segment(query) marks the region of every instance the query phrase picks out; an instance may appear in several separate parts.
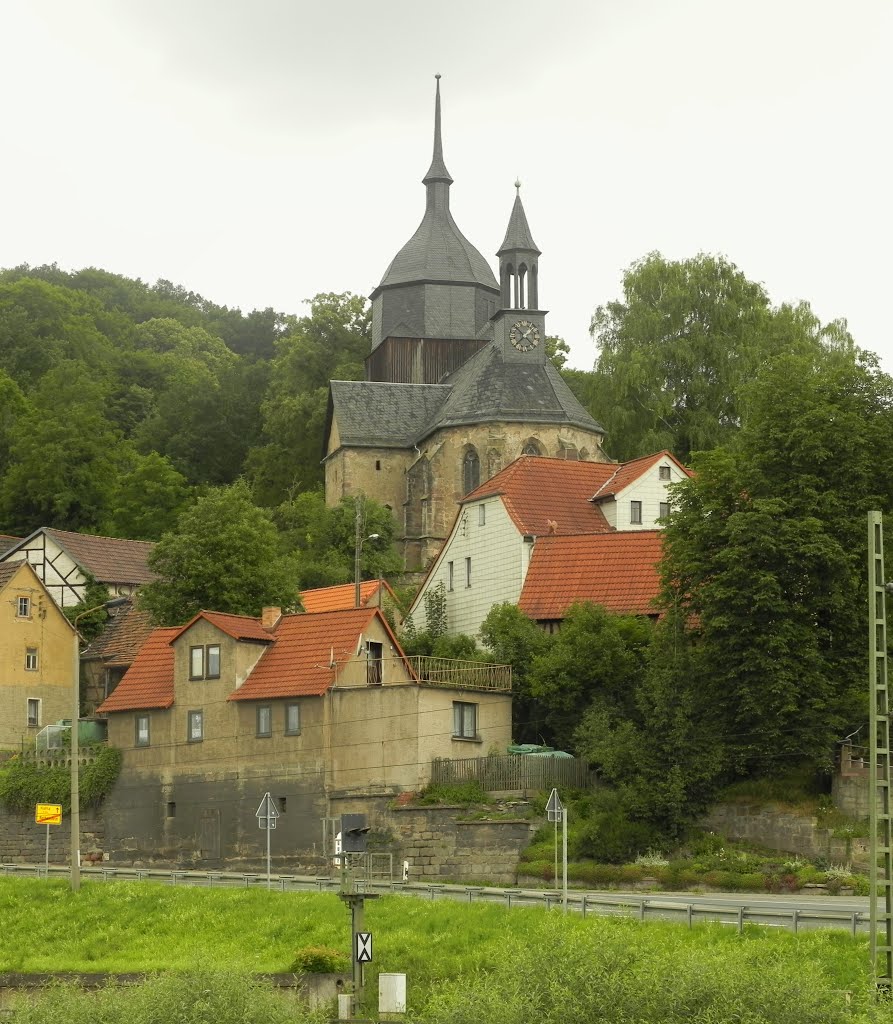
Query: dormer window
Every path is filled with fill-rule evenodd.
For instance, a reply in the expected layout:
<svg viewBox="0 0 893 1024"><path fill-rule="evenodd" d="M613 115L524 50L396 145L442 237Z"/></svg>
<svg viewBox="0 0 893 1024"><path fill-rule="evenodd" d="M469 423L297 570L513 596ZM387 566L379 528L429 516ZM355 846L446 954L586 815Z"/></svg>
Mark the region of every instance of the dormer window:
<svg viewBox="0 0 893 1024"><path fill-rule="evenodd" d="M189 676L190 680L211 679L220 678L220 644L200 646L190 646L190 671Z"/></svg>
<svg viewBox="0 0 893 1024"><path fill-rule="evenodd" d="M668 465L659 465L659 480L664 481L671 481L671 467Z"/></svg>

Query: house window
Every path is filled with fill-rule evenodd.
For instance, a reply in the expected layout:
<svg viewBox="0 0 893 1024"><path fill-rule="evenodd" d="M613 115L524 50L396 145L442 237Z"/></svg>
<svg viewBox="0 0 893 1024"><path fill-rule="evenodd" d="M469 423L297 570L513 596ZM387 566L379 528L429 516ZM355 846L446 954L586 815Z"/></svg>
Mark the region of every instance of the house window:
<svg viewBox="0 0 893 1024"><path fill-rule="evenodd" d="M376 459L375 462L375 467L376 471L380 471L381 467L381 463L380 460Z"/></svg>
<svg viewBox="0 0 893 1024"><path fill-rule="evenodd" d="M670 504L667 502L659 502L659 519L668 519L670 512Z"/></svg>
<svg viewBox="0 0 893 1024"><path fill-rule="evenodd" d="M287 811L287 799L284 795L276 798L276 800L280 814L285 814Z"/></svg>
<svg viewBox="0 0 893 1024"><path fill-rule="evenodd" d="M382 667L383 645L377 642L367 641L366 645L367 665L367 685L382 685Z"/></svg>
<svg viewBox="0 0 893 1024"><path fill-rule="evenodd" d="M630 524L642 524L642 501L630 501Z"/></svg>
<svg viewBox="0 0 893 1024"><path fill-rule="evenodd" d="M167 801L167 817L172 818L176 816L176 801Z"/></svg>
<svg viewBox="0 0 893 1024"><path fill-rule="evenodd" d="M30 647L26 648L25 669L29 671L36 671L38 668L38 649Z"/></svg>
<svg viewBox="0 0 893 1024"><path fill-rule="evenodd" d="M466 557L465 562L466 588L471 587L471 557Z"/></svg>
<svg viewBox="0 0 893 1024"><path fill-rule="evenodd" d="M188 711L188 725L187 738L188 742L201 742L203 739L203 710Z"/></svg>
<svg viewBox="0 0 893 1024"><path fill-rule="evenodd" d="M30 618L31 614L31 601L29 597L19 596L17 600L17 617L24 618Z"/></svg>
<svg viewBox="0 0 893 1024"><path fill-rule="evenodd" d="M29 698L27 701L27 723L28 727L39 727L41 723L41 700L36 698Z"/></svg>
<svg viewBox="0 0 893 1024"><path fill-rule="evenodd" d="M479 515L479 526L484 526L486 523L486 504L482 504L478 507Z"/></svg>
<svg viewBox="0 0 893 1024"><path fill-rule="evenodd" d="M285 735L298 735L300 732L300 705L297 703L289 703L285 705Z"/></svg>
<svg viewBox="0 0 893 1024"><path fill-rule="evenodd" d="M147 714L138 714L135 718L135 746L150 746L150 716Z"/></svg>
<svg viewBox="0 0 893 1024"><path fill-rule="evenodd" d="M667 481L671 480L671 467L668 465L660 465L659 468L659 480L663 481Z"/></svg>
<svg viewBox="0 0 893 1024"><path fill-rule="evenodd" d="M256 709L256 733L257 737L267 738L272 736L272 709L271 705L259 705Z"/></svg>
<svg viewBox="0 0 893 1024"><path fill-rule="evenodd" d="M474 703L455 701L453 705L453 738L472 739L477 738L477 715L478 705Z"/></svg>
<svg viewBox="0 0 893 1024"><path fill-rule="evenodd" d="M453 592L454 586L454 562L449 560L448 565L448 590Z"/></svg>
<svg viewBox="0 0 893 1024"><path fill-rule="evenodd" d="M220 677L220 645L208 645L206 646L194 646L190 648L190 679L194 680L205 679L214 679Z"/></svg>
<svg viewBox="0 0 893 1024"><path fill-rule="evenodd" d="M478 454L473 448L466 452L463 462L463 479L464 493L468 493L480 485L480 464Z"/></svg>

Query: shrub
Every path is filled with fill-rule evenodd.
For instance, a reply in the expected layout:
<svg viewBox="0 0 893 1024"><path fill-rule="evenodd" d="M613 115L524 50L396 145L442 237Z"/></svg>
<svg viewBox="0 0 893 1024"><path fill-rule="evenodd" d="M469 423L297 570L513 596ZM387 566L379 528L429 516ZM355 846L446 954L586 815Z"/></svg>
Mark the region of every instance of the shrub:
<svg viewBox="0 0 893 1024"><path fill-rule="evenodd" d="M348 954L340 950L323 946L308 946L297 949L295 957L288 969L297 974L319 974L344 973L350 970L351 962Z"/></svg>
<svg viewBox="0 0 893 1024"><path fill-rule="evenodd" d="M477 803L488 803L492 801L480 782L474 781L460 783L444 783L427 785L420 793L418 802L424 805L433 805L442 804L466 806Z"/></svg>
<svg viewBox="0 0 893 1024"><path fill-rule="evenodd" d="M605 863L620 864L631 861L654 842L654 833L651 828L639 822L632 821L619 812L615 811L597 815L584 824L577 834L576 849L578 855Z"/></svg>

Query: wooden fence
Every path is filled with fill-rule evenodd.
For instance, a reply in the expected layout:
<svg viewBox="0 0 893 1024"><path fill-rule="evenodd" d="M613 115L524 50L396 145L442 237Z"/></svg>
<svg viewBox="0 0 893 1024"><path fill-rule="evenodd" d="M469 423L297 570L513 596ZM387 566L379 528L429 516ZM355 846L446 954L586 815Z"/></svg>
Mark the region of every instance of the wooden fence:
<svg viewBox="0 0 893 1024"><path fill-rule="evenodd" d="M520 755L493 755L484 757L461 759L439 758L432 761L431 784L478 782L488 791L534 791L547 790L558 786L574 788L595 788L595 775L586 762L576 758Z"/></svg>

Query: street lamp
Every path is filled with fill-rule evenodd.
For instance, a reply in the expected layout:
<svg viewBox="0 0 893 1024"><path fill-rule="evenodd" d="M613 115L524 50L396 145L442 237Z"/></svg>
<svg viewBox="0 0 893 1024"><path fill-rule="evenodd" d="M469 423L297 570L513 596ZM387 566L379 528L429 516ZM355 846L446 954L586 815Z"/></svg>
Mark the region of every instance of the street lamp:
<svg viewBox="0 0 893 1024"><path fill-rule="evenodd" d="M70 885L73 892L80 889L80 826L79 803L79 727L80 705L80 652L77 625L80 619L102 608L109 609L129 603L130 597L117 597L85 610L78 614L73 621L74 632L73 639L73 713L71 731L71 809L70 813L71 845Z"/></svg>
<svg viewBox="0 0 893 1024"><path fill-rule="evenodd" d="M362 548L366 540L376 540L380 538L379 534L373 533L365 537L362 536L364 513L365 497L360 495L355 500L355 544L354 573L355 595L355 608L361 607L360 591L360 565Z"/></svg>

